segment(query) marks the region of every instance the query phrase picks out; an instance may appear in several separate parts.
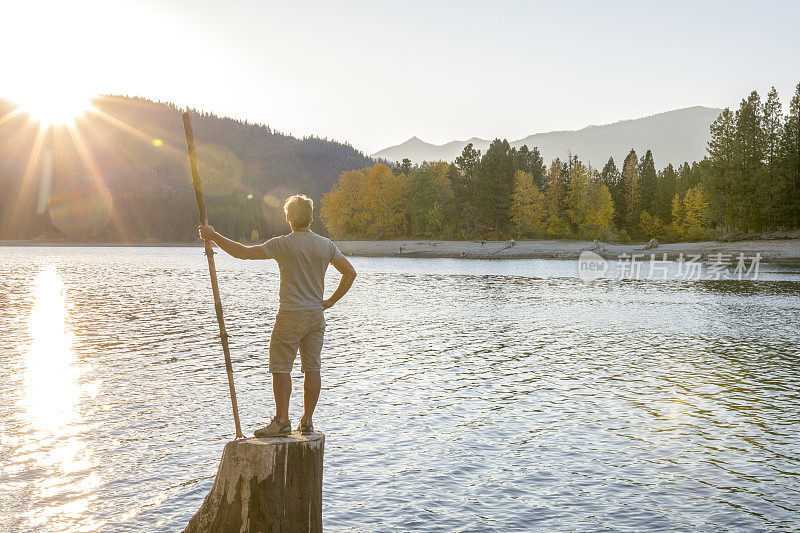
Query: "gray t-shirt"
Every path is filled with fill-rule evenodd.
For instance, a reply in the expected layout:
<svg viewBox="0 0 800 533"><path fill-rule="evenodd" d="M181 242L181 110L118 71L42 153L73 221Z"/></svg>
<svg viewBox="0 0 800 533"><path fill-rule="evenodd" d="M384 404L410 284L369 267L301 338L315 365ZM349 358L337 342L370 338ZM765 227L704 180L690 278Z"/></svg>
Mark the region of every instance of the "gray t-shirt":
<svg viewBox="0 0 800 533"><path fill-rule="evenodd" d="M289 234L270 239L261 246L268 259L274 259L278 262L280 273L280 310L296 310L321 309L324 289L324 277L328 264L343 256L331 240L309 231L297 231Z"/></svg>

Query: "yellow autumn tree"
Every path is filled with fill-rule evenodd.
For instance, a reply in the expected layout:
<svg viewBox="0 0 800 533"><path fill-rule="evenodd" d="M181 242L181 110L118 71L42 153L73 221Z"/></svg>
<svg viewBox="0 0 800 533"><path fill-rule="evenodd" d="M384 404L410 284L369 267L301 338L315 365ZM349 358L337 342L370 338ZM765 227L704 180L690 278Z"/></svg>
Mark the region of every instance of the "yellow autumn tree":
<svg viewBox="0 0 800 533"><path fill-rule="evenodd" d="M613 216L613 202L608 188L602 183L592 178L586 166L579 162L573 168L570 173L566 197L566 213L573 227L573 234L580 238L600 238L609 227Z"/></svg>
<svg viewBox="0 0 800 533"><path fill-rule="evenodd" d="M589 186L586 201L587 210L584 218L578 229L578 236L581 238L601 238L611 226L614 214L614 206L611 194L607 186L599 181L592 181Z"/></svg>
<svg viewBox="0 0 800 533"><path fill-rule="evenodd" d="M651 215L647 210L641 212L639 227L646 239L663 239L665 234L664 224L659 217Z"/></svg>
<svg viewBox="0 0 800 533"><path fill-rule="evenodd" d="M684 220L685 224L688 228L701 227L705 227L707 221L706 212L708 205L701 190L697 186L687 190L683 200L684 210Z"/></svg>
<svg viewBox="0 0 800 533"><path fill-rule="evenodd" d="M543 222L546 234L552 237L563 237L568 236L570 232L570 228L568 223L565 219L563 211L565 200L565 176L562 176L562 169L558 160L554 160L546 172L545 177L544 205L546 213Z"/></svg>
<svg viewBox="0 0 800 533"><path fill-rule="evenodd" d="M705 199L701 189L696 186L687 190L682 199L677 193L672 202L672 209L673 223L675 230L679 236L685 239L694 240L705 238L708 234L707 223L707 215L708 203Z"/></svg>
<svg viewBox="0 0 800 533"><path fill-rule="evenodd" d="M330 192L323 195L321 211L322 218L331 234L339 238L368 238L373 239L404 237L406 223L404 209L408 192L406 176L402 173L395 175L387 165L379 163L371 167L342 173L338 182Z"/></svg>
<svg viewBox="0 0 800 533"><path fill-rule="evenodd" d="M673 197L671 203L672 225L679 234L678 228L684 216L683 206L683 202L681 197L677 192Z"/></svg>
<svg viewBox="0 0 800 533"><path fill-rule="evenodd" d="M533 237L543 235L545 231L543 220L547 214L544 201L544 195L538 188L535 182L535 177L530 173L519 170L515 174L515 183L512 195L511 214L511 219L516 228L518 235L524 237Z"/></svg>

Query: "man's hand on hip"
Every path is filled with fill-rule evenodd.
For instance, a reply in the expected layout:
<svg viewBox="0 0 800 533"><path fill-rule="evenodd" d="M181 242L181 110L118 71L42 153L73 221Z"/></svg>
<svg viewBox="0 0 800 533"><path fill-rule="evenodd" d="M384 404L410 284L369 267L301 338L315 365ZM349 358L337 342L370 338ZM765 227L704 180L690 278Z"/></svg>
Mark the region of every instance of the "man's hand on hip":
<svg viewBox="0 0 800 533"><path fill-rule="evenodd" d="M323 310L325 310L333 306L335 304L329 299L327 299L322 301L322 306Z"/></svg>

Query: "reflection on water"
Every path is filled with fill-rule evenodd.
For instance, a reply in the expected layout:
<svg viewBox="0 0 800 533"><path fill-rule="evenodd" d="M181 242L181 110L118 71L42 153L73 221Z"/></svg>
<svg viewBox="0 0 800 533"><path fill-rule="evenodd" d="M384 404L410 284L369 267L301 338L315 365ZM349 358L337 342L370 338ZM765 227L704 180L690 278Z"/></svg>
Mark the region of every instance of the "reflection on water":
<svg viewBox="0 0 800 533"><path fill-rule="evenodd" d="M71 348L71 335L66 326L66 307L63 282L55 269L51 268L39 273L33 288L34 304L30 314L29 328L31 343L25 359L25 389L24 404L32 426L44 432L60 433L73 422L77 414L76 409L80 394L77 382L79 369L75 364L75 355Z"/></svg>
<svg viewBox="0 0 800 533"><path fill-rule="evenodd" d="M328 312L322 395L315 422L327 434L323 510L326 531L796 531L800 518L800 363L800 272L763 264L759 282L603 280L590 286L578 281L575 261L510 260L506 261L351 258L361 274L350 295ZM202 248L4 248L0 266L0 330L7 333L0 357L0 531L56 531L171 532L181 530L210 489L223 445L234 433L224 367ZM268 338L277 303L278 271L273 262L237 261L219 254L217 263L229 334L243 429L251 431L270 416L271 395L267 364ZM292 418L298 417L302 387L298 380L292 400Z"/></svg>
<svg viewBox="0 0 800 533"><path fill-rule="evenodd" d="M3 473L9 476L2 489L13 489L38 503L10 523L38 529L73 531L94 531L102 523L85 516L93 498L93 490L103 482L94 468L97 464L86 442L85 430L87 426L81 416L80 403L82 399L95 399L99 390L99 382L81 384L80 379L85 370L77 361L72 346L72 335L67 324L67 306L63 280L53 267L39 272L32 286L33 303L28 320L29 346L22 349L24 369L16 435L12 433L4 434L4 444L16 448Z"/></svg>

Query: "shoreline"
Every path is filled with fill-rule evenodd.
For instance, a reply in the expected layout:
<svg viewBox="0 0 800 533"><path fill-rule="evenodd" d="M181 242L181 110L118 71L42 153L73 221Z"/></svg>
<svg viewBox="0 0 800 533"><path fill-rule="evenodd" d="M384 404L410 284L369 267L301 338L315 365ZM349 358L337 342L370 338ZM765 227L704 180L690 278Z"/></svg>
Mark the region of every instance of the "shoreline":
<svg viewBox="0 0 800 533"><path fill-rule="evenodd" d="M486 259L558 259L577 260L583 251L592 251L606 259L618 259L621 255L644 254L648 259L652 253L658 258L666 253L668 259L677 259L679 254L690 255L730 254L734 258L742 253L749 258L761 253L761 260L769 262L800 263L800 239L758 240L725 242L717 241L686 242L662 244L649 249L647 244L623 244L588 241L551 240L545 241L516 241L513 247L509 241L486 241L484 245L479 241L436 241L414 240L390 241L336 241L337 246L346 255L376 257L408 257Z"/></svg>
<svg viewBox="0 0 800 533"><path fill-rule="evenodd" d="M645 244L622 244L587 241L552 240L540 241L516 241L512 247L509 241L457 241L409 239L385 241L335 241L340 250L347 256L433 258L494 259L577 259L583 251L592 251L606 259L615 259L624 254L643 254L647 257L654 253L659 257L666 252L668 259L676 259L680 253L706 256L719 253L730 254L734 257L741 253L751 257L758 253L765 262L800 263L800 239L762 240L684 242L660 244L652 249ZM150 243L81 243L57 241L0 241L0 246L43 247L57 246L62 247L203 247L202 242Z"/></svg>

